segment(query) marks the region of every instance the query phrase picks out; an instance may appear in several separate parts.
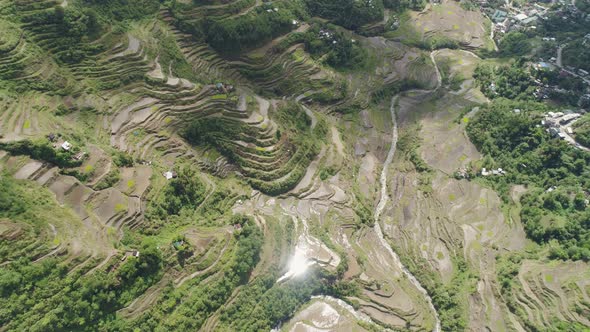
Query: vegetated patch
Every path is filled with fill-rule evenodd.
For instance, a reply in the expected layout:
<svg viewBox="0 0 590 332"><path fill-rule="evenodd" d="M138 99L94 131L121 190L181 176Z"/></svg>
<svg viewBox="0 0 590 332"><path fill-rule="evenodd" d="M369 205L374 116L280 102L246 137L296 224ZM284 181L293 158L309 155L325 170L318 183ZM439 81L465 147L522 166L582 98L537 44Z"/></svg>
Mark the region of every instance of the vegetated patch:
<svg viewBox="0 0 590 332"><path fill-rule="evenodd" d="M451 282L445 285L441 283L437 274L428 268L429 263L423 257L413 257L411 258L404 254L400 258L405 266L408 268L430 295L439 316L442 331L462 331L467 327L468 296L476 291L478 277L462 256L453 256L451 259L455 267ZM437 259L445 258L443 252L437 252Z"/></svg>
<svg viewBox="0 0 590 332"><path fill-rule="evenodd" d="M530 188L521 199L522 209L520 215L528 237L541 244L545 244L554 239L560 245L551 247L550 257L559 259L590 260L590 245L584 239L590 232L590 225L586 222L590 217L586 202L588 194L584 191L590 184L590 155L557 138L553 138L539 125L542 113L552 108L543 103L495 99L492 103L484 107L467 126L467 133L480 152L486 155L482 166L491 169L500 167L507 172L504 176L485 177L485 181L497 190L505 202L510 202L509 189L513 184L525 184ZM515 108L521 109L521 113L514 113Z"/></svg>

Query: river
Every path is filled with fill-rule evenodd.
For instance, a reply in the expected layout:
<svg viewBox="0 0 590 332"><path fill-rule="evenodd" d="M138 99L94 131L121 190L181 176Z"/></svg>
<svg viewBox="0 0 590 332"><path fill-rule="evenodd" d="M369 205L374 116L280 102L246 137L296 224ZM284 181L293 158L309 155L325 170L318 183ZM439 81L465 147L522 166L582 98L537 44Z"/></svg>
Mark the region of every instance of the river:
<svg viewBox="0 0 590 332"><path fill-rule="evenodd" d="M374 217L375 222L374 229L380 241L381 246L390 254L393 259L394 264L398 267L418 291L422 293L434 316L435 320L435 326L432 332L440 332L441 328L439 316L433 304L432 299L428 293L416 278L401 262L398 256L384 238L379 222L381 214L387 203L389 196L387 191L388 173L388 169L392 161L396 151L396 147L398 139L398 130L395 107L400 95L395 95L391 100L390 110L392 123L392 128L391 145L384 163L380 178L381 189L379 202L375 210ZM437 77L437 86L433 91L415 90L426 93L436 91L441 85L441 76L434 58L434 52L431 52L431 58L435 66Z"/></svg>

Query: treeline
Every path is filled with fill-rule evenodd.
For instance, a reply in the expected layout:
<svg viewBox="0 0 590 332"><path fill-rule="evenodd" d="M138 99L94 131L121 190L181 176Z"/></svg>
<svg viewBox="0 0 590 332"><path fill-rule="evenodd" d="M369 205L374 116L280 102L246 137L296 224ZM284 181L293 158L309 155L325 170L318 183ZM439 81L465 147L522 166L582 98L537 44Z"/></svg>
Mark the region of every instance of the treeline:
<svg viewBox="0 0 590 332"><path fill-rule="evenodd" d="M335 68L345 68L350 69L361 68L365 65L368 58L368 52L355 41L342 32L334 29L329 29L329 26L324 27L331 33L331 38L320 38L320 26L315 25L304 34L303 42L304 42L306 51L313 56L322 57L327 64Z"/></svg>
<svg viewBox="0 0 590 332"><path fill-rule="evenodd" d="M530 73L526 67L524 59L521 59L510 65L506 66L496 66L488 64L478 64L473 75L482 92L489 98L494 98L501 97L511 99L529 100L533 98L533 93L536 89Z"/></svg>
<svg viewBox="0 0 590 332"><path fill-rule="evenodd" d="M69 6L65 8L57 6L52 9L40 11L23 18L23 21L33 27L52 26L56 26L57 30L53 36L51 46L57 60L63 63L78 63L88 55L102 50L101 45L92 45L87 42L97 37L101 30L101 26L97 12L91 8L78 8L74 6Z"/></svg>
<svg viewBox="0 0 590 332"><path fill-rule="evenodd" d="M289 9L281 6L276 10L270 8L260 7L248 14L233 18L222 20L212 20L206 19L202 27L205 32L205 40L215 49L225 54L238 53L259 46L272 39L288 32L294 28L293 21L296 18Z"/></svg>
<svg viewBox="0 0 590 332"><path fill-rule="evenodd" d="M87 264L76 270L70 270L76 265L82 263L83 257L67 260L59 256L48 257L37 262L33 261L51 250L48 245L43 247L43 240L49 241L42 233L54 219L65 224L75 221L73 213L68 214L65 208L59 206L50 193L28 181L17 181L7 174L0 176L0 219L13 221L25 230L29 224L34 230L36 244L21 236L10 238L0 238L0 251L3 264L0 268L0 326L7 331L95 331L102 328L111 320L115 318L115 312L133 300L161 277L162 261L160 252L156 247L146 243L139 248L141 252L140 258L130 257L117 268L109 272L101 270L85 275L94 266L91 258ZM44 253L36 252L35 244L45 249ZM21 253L16 258L12 253ZM8 262L6 258L14 260Z"/></svg>
<svg viewBox="0 0 590 332"><path fill-rule="evenodd" d="M234 302L228 307L223 309L220 316L220 322L227 330L236 331L269 331L278 326L279 323L284 322L290 318L297 309L311 298L311 296L319 294L323 288L323 283L317 270L311 269L302 277L289 281L282 285L277 285L276 281L279 276L278 271L270 271L259 277L241 291Z"/></svg>
<svg viewBox="0 0 590 332"><path fill-rule="evenodd" d="M78 63L90 55L102 51L104 46L100 44L93 44L89 42L101 36L107 26L109 30L120 21L139 19L156 13L160 7L160 1L153 0L83 0L84 5L71 4L65 7L58 5L49 9L35 11L20 18L36 33L41 33L38 28L46 26L48 31L53 31L57 27L55 33L51 36L50 51L55 54L56 59L63 63Z"/></svg>
<svg viewBox="0 0 590 332"><path fill-rule="evenodd" d="M404 10L409 9L416 11L420 11L424 9L427 1L423 0L383 0L385 8L389 8L400 12Z"/></svg>
<svg viewBox="0 0 590 332"><path fill-rule="evenodd" d="M581 144L589 148L590 144L590 115L585 115L579 120L574 124L575 132L575 139Z"/></svg>
<svg viewBox="0 0 590 332"><path fill-rule="evenodd" d="M522 206L521 217L528 237L539 243L547 243L553 240L560 245L552 247L552 258L590 260L590 210L585 202L588 197L587 189L590 185L590 154L575 148L562 140L553 138L540 126L541 114L549 110L549 106L534 102L511 101L506 99L497 99L477 114L467 127L467 132L471 140L485 156L484 167L500 167L507 171L507 175L486 178L499 192L505 201L509 200L508 192L513 184L526 184L530 190L521 199ZM514 113L515 108L521 109L521 113Z"/></svg>
<svg viewBox="0 0 590 332"><path fill-rule="evenodd" d="M158 10L162 1L156 0L83 0L84 3L95 10L105 18L105 20L114 20L118 21L140 19L150 15L154 15Z"/></svg>
<svg viewBox="0 0 590 332"><path fill-rule="evenodd" d="M462 256L456 256L452 257L454 272L451 280L447 283L442 282L439 275L431 270L430 264L423 257L410 257L403 254L400 258L402 262L419 281L431 297L435 308L439 316L442 331L464 331L468 325L468 319L467 315L469 311L467 307L468 300L468 296L476 291L478 276L470 268L468 264Z"/></svg>
<svg viewBox="0 0 590 332"><path fill-rule="evenodd" d="M305 274L291 279L280 284L276 282L281 272L277 265L272 265L269 269L245 286L232 302L221 310L218 329L226 331L268 331L288 321L300 307L306 303L315 295L327 295L343 299L352 296L359 297L361 292L360 287L356 282L341 281L343 276L348 267L346 258L339 265L334 273L322 269L313 267L307 270Z"/></svg>
<svg viewBox="0 0 590 332"><path fill-rule="evenodd" d="M234 249L221 260L222 267L218 274L208 282L200 283L208 274L191 280L187 287L175 288L170 285L165 291L161 300L137 320L132 322L118 321L109 329L113 331L128 330L152 331L156 330L177 331L195 331L200 329L208 318L226 303L235 288L247 282L251 271L259 261L260 253L264 240L262 232L254 222L252 218L238 215L230 219L230 224L238 223L242 225L241 231L234 233L235 243Z"/></svg>
<svg viewBox="0 0 590 332"><path fill-rule="evenodd" d="M500 54L507 57L510 56L522 56L527 54L531 51L532 47L530 41L530 37L521 32L517 32L513 31L508 33L500 40L499 45Z"/></svg>
<svg viewBox="0 0 590 332"><path fill-rule="evenodd" d="M563 50L563 62L567 65L572 66L576 68L583 69L590 72L590 47L588 46L590 42L586 41L585 45L583 39L579 39L569 44ZM590 34L590 29L588 29L588 30Z"/></svg>
<svg viewBox="0 0 590 332"><path fill-rule="evenodd" d="M383 19L384 4L382 0L363 0L359 1L351 0L304 0L307 6L311 15L329 19L335 23L349 29L355 30L366 24L378 21Z"/></svg>
<svg viewBox="0 0 590 332"><path fill-rule="evenodd" d="M0 149L7 151L13 155L25 155L35 159L45 161L55 165L61 168L75 167L81 165L82 161L73 159L75 152L74 150L67 151L60 148L62 147L54 148L48 140L44 139L40 139L36 140L25 140L7 143L0 143Z"/></svg>
<svg viewBox="0 0 590 332"><path fill-rule="evenodd" d="M0 269L0 323L5 329L13 331L62 331L66 330L87 331L96 331L97 327L102 327L115 317L115 312L130 302L161 277L161 257L156 247L143 247L141 251L141 256L137 258L130 258L116 270L112 272L97 271L89 275L84 275L85 269L69 273L70 267L58 258L48 258L36 264L25 258L14 261Z"/></svg>
<svg viewBox="0 0 590 332"><path fill-rule="evenodd" d="M190 167L186 166L179 169L176 177L170 180L165 186L157 197L152 198L149 203L146 212L146 218L151 219L158 218L164 220L170 215L179 215L184 208L189 211L193 210L203 202L206 192L206 186L199 178L194 169Z"/></svg>

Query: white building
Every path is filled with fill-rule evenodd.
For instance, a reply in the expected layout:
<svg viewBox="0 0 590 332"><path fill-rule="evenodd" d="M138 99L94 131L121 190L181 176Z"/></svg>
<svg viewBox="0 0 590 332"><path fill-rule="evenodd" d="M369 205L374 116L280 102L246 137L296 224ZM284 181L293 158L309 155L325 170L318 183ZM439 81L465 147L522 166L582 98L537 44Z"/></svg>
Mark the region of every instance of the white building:
<svg viewBox="0 0 590 332"><path fill-rule="evenodd" d="M63 150L68 151L72 148L72 144L67 141L65 141L61 146Z"/></svg>

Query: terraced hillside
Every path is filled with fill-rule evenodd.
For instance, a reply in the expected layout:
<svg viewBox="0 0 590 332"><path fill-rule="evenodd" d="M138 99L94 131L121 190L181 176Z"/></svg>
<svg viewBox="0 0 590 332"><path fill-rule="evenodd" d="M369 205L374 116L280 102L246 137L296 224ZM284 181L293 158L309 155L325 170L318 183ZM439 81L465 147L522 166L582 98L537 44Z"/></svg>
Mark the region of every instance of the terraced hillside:
<svg viewBox="0 0 590 332"><path fill-rule="evenodd" d="M511 182L505 188L486 178L457 176L478 173L482 165L497 161L471 143L465 129L494 103L481 94L474 72L483 60L470 51L494 53L485 18L450 1L415 12L386 1L298 1L218 0L188 1L0 0L0 331L435 331L582 330L588 327L588 263L583 260L556 260L552 254L560 243L540 243L527 238L526 209L531 204L527 194L538 189ZM401 16L402 25L394 32L389 21ZM456 29L447 23L464 17ZM418 39L415 27L424 27Z"/></svg>

